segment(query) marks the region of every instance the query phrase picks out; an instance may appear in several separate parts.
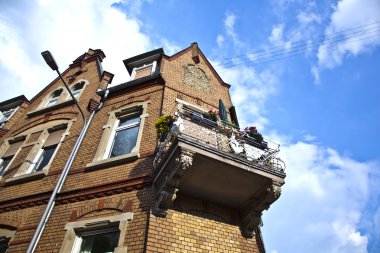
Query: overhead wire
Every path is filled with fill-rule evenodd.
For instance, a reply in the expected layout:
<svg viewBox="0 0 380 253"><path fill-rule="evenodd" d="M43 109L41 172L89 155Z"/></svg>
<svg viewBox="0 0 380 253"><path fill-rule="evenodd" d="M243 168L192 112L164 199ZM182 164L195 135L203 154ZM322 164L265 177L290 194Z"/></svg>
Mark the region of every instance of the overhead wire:
<svg viewBox="0 0 380 253"><path fill-rule="evenodd" d="M278 50L274 52L272 52L268 54L264 54L246 59L238 62L232 62L227 64L221 65L224 67L228 67L242 64L260 60L273 58L277 56L287 54L291 54L295 52L308 50L310 51L314 48L316 44L314 43L308 43L308 44L300 46L292 47L288 49ZM349 42L356 38L361 38L368 35L372 34L378 31L371 31L373 32L369 32L361 34L356 36L340 38L334 38L334 40L327 41L327 43L325 40L323 45L331 45L335 43L339 44L338 43L343 41L344 43L345 41ZM218 64L215 65L218 66Z"/></svg>
<svg viewBox="0 0 380 253"><path fill-rule="evenodd" d="M327 34L329 35L318 36L324 39L317 41L306 40L294 42L292 46L288 48L284 48L284 45L261 50L254 52L249 56L245 55L240 55L244 57L237 56L225 59L214 64L215 68L221 67L233 69L242 65L251 66L257 64L261 64L265 62L269 62L282 59L291 57L305 53L304 50L314 50L316 45L320 46L322 42L326 48L328 48L358 41L375 37L380 35L378 34L371 36L367 36L379 32L379 28L380 26L376 26L356 31L349 33L344 33L344 31L352 30L369 26L380 22L377 22L370 24L348 29L335 33ZM282 55L288 55L285 57L275 58ZM298 43L303 43L303 44L294 46L294 45ZM273 50L277 48L282 48L282 49L273 51ZM226 70L222 72L229 71Z"/></svg>
<svg viewBox="0 0 380 253"><path fill-rule="evenodd" d="M332 39L343 36L349 36L353 34L359 33L370 30L379 28L380 26L376 26L349 33L345 32L365 27L371 26L375 24L380 24L380 20L379 22L376 22L369 24L356 27L347 29L337 32L324 35L315 36L315 37L308 40L303 40L292 42L290 42L294 45L301 43L307 43L310 41L312 41L317 38L321 38L322 39L317 41L311 42L314 44L320 42L322 42L327 39L327 40ZM232 60L237 59L239 60L244 58L248 58L250 57L245 54L241 54L243 55L240 55L228 58L224 58L219 61L220 63L234 61ZM251 52L251 54L259 54L263 52L263 54L268 54L268 51L271 51L277 48L283 49L283 45L273 47L264 49Z"/></svg>
<svg viewBox="0 0 380 253"><path fill-rule="evenodd" d="M271 62L288 58L293 57L299 55L305 54L304 50L299 50L299 52L295 54L287 55L288 56L272 59L270 59L266 61L258 62L251 61L251 63L245 64L244 65L246 67L253 66L265 63ZM375 34L377 35L374 35L359 39L356 40L346 41L342 43L328 46L325 47L327 48L331 48L336 47L340 45L347 44L359 41L370 38L379 36L379 34ZM240 65L236 65L233 67L220 71L218 72L220 73L224 73L241 67L242 66L239 66L244 64L240 64ZM223 66L218 66L221 67L225 67Z"/></svg>

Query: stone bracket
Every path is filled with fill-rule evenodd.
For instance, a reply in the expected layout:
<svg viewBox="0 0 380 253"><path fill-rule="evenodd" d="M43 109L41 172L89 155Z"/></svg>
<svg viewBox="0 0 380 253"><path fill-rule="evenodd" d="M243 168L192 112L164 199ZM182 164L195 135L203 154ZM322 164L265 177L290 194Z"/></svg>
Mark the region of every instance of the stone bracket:
<svg viewBox="0 0 380 253"><path fill-rule="evenodd" d="M180 149L180 151L177 155L175 159L175 165L173 166L163 168L164 170L156 181L154 186L155 192L155 202L154 207L153 214L160 217L165 217L168 210L176 198L176 193L178 192L180 184L184 176L188 169L192 166L194 153L188 150Z"/></svg>
<svg viewBox="0 0 380 253"><path fill-rule="evenodd" d="M270 207L270 205L280 197L281 191L281 184L275 181L271 181L273 182L262 192L258 198L252 198L246 206L241 212L241 229L242 235L248 238L252 238L255 234L255 230L257 227L262 225L262 219L261 221L262 212Z"/></svg>

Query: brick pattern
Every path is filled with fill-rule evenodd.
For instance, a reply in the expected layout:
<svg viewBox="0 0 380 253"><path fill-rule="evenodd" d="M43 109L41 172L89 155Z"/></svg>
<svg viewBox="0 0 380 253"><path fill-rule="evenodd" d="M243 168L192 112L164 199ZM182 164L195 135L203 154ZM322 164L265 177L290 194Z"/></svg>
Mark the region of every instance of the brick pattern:
<svg viewBox="0 0 380 253"><path fill-rule="evenodd" d="M209 79L210 94L184 83L184 66L195 63L191 49L172 59L164 57L161 64L161 73L165 81L165 85L155 81L111 95L106 101L103 108L96 113L75 159L63 189L64 194L60 197L35 252L59 252L66 232L64 228L68 222L104 217L125 212L133 212L134 220L128 223L125 236L125 244L128 248L128 253L147 252L258 252L255 239L246 239L241 236L235 212L230 210L184 196L180 196L166 218L157 218L151 214L154 193L150 182L120 190L92 193L84 189L92 185L114 185L123 180L151 174L153 169L152 164L157 144L157 135L153 124L161 114L168 114L172 112L176 104L174 99L178 98L207 109L218 109L218 98L222 99L228 109L231 105L228 88L212 73L201 54L197 59L197 66L203 70ZM35 205L29 204L0 210L0 224L16 228L16 235L12 238L8 252L25 252L45 207L46 200L53 189L83 126L82 120L74 103L32 117L26 113L38 110L48 94L63 86L57 78L28 103L23 103L17 112L5 126L9 130L1 135L0 142L38 126L48 123L69 121L73 122L52 163L46 177L12 185L4 185L5 179L13 177L33 146L23 147L13 162L12 167L0 181L0 204L28 200L36 200ZM149 101L145 123L142 127L142 136L139 153L140 159L89 171L85 166L92 162L100 142L110 112L129 105L141 103ZM100 52L90 50L88 55L77 59L73 65L62 74L71 84L81 80L87 80L88 84L78 100L87 118L100 100L96 93L97 88L105 88L110 77L108 73L100 81L95 58L89 57ZM40 132L30 135L25 142L32 143L38 140Z"/></svg>

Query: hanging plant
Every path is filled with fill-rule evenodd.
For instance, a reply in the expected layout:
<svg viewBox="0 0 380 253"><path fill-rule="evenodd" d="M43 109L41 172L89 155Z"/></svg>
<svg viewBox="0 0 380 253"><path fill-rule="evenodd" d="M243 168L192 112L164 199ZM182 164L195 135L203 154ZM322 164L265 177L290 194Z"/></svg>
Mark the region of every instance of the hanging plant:
<svg viewBox="0 0 380 253"><path fill-rule="evenodd" d="M171 127L174 121L173 117L170 115L162 115L162 116L158 118L154 125L158 134L160 135L160 140L165 139L165 138Z"/></svg>

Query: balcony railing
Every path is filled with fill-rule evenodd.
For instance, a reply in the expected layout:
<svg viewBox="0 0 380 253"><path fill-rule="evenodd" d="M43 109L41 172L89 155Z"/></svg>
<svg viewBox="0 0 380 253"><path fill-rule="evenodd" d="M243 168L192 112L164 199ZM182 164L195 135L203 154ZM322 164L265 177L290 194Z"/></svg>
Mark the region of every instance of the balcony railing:
<svg viewBox="0 0 380 253"><path fill-rule="evenodd" d="M281 174L285 174L285 164L278 156L279 150L279 145L264 139L265 140L260 142L249 136L241 136L239 130L231 125L220 122L215 122L202 116L202 113L186 105L183 105L174 113L175 121L163 142L161 142L153 163L154 168L157 168L164 159L166 154L177 137L181 137L199 145L205 146L209 149L213 149L221 152L224 156L238 159L246 164L260 168L266 171L270 171Z"/></svg>

